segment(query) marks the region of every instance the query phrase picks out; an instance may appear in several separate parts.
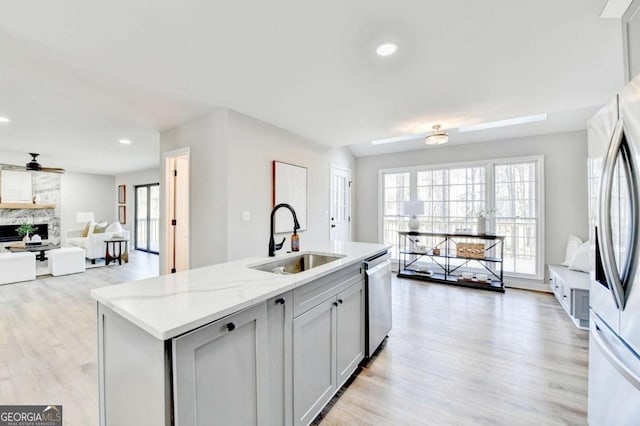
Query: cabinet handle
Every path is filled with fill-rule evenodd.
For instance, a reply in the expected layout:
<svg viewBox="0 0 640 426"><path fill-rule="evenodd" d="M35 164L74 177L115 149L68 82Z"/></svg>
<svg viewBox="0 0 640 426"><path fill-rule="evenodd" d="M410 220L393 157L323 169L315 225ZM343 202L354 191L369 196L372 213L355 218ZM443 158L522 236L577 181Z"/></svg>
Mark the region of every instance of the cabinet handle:
<svg viewBox="0 0 640 426"><path fill-rule="evenodd" d="M338 303L341 304L343 303L343 300L342 299L338 299Z"/></svg>
<svg viewBox="0 0 640 426"><path fill-rule="evenodd" d="M284 298L279 298L275 300L275 303L280 305L284 305L286 302Z"/></svg>
<svg viewBox="0 0 640 426"><path fill-rule="evenodd" d="M332 305L336 307L338 306L338 303L337 302L333 302Z"/></svg>
<svg viewBox="0 0 640 426"><path fill-rule="evenodd" d="M236 327L234 323L232 322L227 324L227 329L229 332L233 331Z"/></svg>

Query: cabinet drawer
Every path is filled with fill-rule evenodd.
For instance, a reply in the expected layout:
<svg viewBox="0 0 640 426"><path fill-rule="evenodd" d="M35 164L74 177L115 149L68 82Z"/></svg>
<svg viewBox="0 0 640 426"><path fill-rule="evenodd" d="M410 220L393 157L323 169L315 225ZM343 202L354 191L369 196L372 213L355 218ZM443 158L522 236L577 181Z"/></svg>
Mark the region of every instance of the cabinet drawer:
<svg viewBox="0 0 640 426"><path fill-rule="evenodd" d="M354 265L333 273L304 285L294 290L293 297L293 313L294 317L298 316L331 297L335 296L339 292L355 284L362 279L362 269L360 263Z"/></svg>

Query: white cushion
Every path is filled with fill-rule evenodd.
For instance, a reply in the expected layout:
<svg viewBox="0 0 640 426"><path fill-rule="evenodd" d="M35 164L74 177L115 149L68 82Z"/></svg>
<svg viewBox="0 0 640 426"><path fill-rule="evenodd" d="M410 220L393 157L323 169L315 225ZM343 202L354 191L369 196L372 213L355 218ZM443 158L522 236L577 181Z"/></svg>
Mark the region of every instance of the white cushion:
<svg viewBox="0 0 640 426"><path fill-rule="evenodd" d="M114 222L107 227L105 232L107 233L111 233L118 234L122 233L124 230L120 222Z"/></svg>
<svg viewBox="0 0 640 426"><path fill-rule="evenodd" d="M565 255L565 260L561 264L568 267L573 257L576 250L583 242L580 238L574 235L569 235Z"/></svg>
<svg viewBox="0 0 640 426"><path fill-rule="evenodd" d="M71 238L67 237L66 239L66 243L71 246L79 247L83 248L87 248L89 242L88 238L79 237L75 237Z"/></svg>
<svg viewBox="0 0 640 426"><path fill-rule="evenodd" d="M20 252L18 253L0 253L0 276L0 284L5 284L22 281L30 281L36 279L36 257L34 253L30 252Z"/></svg>
<svg viewBox="0 0 640 426"><path fill-rule="evenodd" d="M50 274L54 276L67 275L67 274L80 273L85 271L85 251L78 247L63 247L65 248L53 249L48 252Z"/></svg>
<svg viewBox="0 0 640 426"><path fill-rule="evenodd" d="M95 229L96 227L107 228L108 222L106 221L102 221L104 222L98 222L96 223L92 222L92 226L90 227L89 234L91 234L95 233ZM106 230L105 231L106 233Z"/></svg>
<svg viewBox="0 0 640 426"><path fill-rule="evenodd" d="M87 236L94 233L95 225L96 227L96 222L92 221L89 224L89 228Z"/></svg>
<svg viewBox="0 0 640 426"><path fill-rule="evenodd" d="M590 242L588 241L582 244L576 249L570 262L568 267L572 270L577 271L586 272L590 272L590 264L589 260L590 252Z"/></svg>

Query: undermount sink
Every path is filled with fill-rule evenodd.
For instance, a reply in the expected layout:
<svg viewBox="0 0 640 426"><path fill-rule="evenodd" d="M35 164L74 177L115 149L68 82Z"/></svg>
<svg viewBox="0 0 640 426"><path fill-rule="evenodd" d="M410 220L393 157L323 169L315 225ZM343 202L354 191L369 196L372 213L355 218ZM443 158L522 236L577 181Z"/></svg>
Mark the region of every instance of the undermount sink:
<svg viewBox="0 0 640 426"><path fill-rule="evenodd" d="M275 261L258 265L252 266L249 268L279 274L294 274L309 270L344 257L344 255L324 254L301 254L301 255L290 257Z"/></svg>

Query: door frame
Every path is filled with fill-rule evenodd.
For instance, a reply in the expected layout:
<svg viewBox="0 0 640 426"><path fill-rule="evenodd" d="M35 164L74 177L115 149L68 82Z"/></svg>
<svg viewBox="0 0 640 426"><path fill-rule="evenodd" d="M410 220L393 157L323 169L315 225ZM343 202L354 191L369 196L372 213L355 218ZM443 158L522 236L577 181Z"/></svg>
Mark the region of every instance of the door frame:
<svg viewBox="0 0 640 426"><path fill-rule="evenodd" d="M170 161L176 157L187 156L189 164L189 174L191 170L191 162L190 147L187 146L162 153L161 177L161 181L164 182L164 190L161 190L161 209L160 214L161 220L160 237L160 246L164 248L160 253L160 270L161 274L172 273L172 247L170 247L172 227L170 221L170 217L167 213L169 208L171 186L170 183ZM190 200L191 188L186 194L189 200L189 210L191 209ZM191 260L191 252L189 249L188 262L190 268ZM190 234L191 222L189 221L187 225L189 236Z"/></svg>
<svg viewBox="0 0 640 426"><path fill-rule="evenodd" d="M352 182L353 184L351 169L346 167L332 164L330 164L329 177L329 216L328 214L329 224L328 228L329 236L329 240L331 240L331 223L332 205L333 181L333 171L336 170L348 173L348 229L347 233L348 239L347 241L353 241L352 232L352 222L351 218L353 217L352 212L353 198L352 189L353 187Z"/></svg>
<svg viewBox="0 0 640 426"><path fill-rule="evenodd" d="M149 225L150 211L150 207L151 193L150 188L154 186L158 186L158 196L160 196L160 183L158 182L156 183L134 185L134 249L140 251L149 253L159 255L159 251L154 251L149 249L150 241L150 225L147 226L147 249L139 248L138 247L138 191L137 193L138 188L145 187L147 188L147 222ZM158 207L160 211L160 204L159 203ZM158 217L160 214L159 210L158 212ZM157 225L160 226L160 223Z"/></svg>

